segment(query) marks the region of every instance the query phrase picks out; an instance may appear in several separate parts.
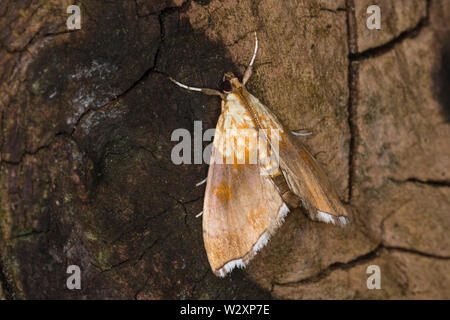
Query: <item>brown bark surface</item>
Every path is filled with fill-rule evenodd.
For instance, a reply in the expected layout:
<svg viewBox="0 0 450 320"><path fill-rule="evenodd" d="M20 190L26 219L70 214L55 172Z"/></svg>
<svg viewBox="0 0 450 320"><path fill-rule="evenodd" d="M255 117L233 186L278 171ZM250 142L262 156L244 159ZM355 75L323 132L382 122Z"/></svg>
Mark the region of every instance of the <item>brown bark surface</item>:
<svg viewBox="0 0 450 320"><path fill-rule="evenodd" d="M82 12L82 29L68 32L66 25L68 0L4 0L0 2L0 299L54 298L193 299L239 298L324 299L450 298L450 18L450 2L444 0L380 1L382 30L366 29L366 8L372 1L290 0L194 0L76 1ZM193 86L217 88L226 70L242 75L252 55L254 30L259 35L260 49L248 88L291 129L310 128L314 135L299 138L312 150L351 212L353 223L346 229L309 221L299 209L291 213L271 241L244 270L237 270L223 280L212 275L203 246L201 220L194 217L202 210L204 187L195 187L207 174L208 165L173 165L170 156L174 144L170 134L179 127L193 132L194 121L202 120L204 130L214 127L220 111L218 98L187 92L168 82L168 74ZM82 271L82 290L66 289L67 266L78 265ZM381 268L382 290L367 290L367 266L376 264Z"/></svg>

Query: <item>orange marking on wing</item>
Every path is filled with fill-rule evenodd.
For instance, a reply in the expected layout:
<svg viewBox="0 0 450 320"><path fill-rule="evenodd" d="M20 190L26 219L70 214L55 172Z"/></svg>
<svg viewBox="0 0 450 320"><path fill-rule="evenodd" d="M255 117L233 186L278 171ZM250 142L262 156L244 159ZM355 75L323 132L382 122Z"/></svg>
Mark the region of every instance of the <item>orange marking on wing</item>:
<svg viewBox="0 0 450 320"><path fill-rule="evenodd" d="M249 213L247 214L246 219L248 223L253 229L257 230L264 229L266 224L265 220L260 218L265 216L265 209L260 206L256 208L251 208Z"/></svg>
<svg viewBox="0 0 450 320"><path fill-rule="evenodd" d="M227 182L223 182L221 183L215 187L215 190L214 190L217 197L221 202L226 203L224 202L229 202L231 198L231 189Z"/></svg>

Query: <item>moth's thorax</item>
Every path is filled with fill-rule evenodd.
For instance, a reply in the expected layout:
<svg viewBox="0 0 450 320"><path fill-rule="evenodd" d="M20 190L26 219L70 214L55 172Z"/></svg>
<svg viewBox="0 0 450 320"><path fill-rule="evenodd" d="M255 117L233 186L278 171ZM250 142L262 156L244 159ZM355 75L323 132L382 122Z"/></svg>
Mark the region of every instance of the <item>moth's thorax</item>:
<svg viewBox="0 0 450 320"><path fill-rule="evenodd" d="M222 112L229 111L235 111L236 107L240 109L244 107L243 102L241 96L238 92L230 92L225 95L225 99L223 100L222 101Z"/></svg>
<svg viewBox="0 0 450 320"><path fill-rule="evenodd" d="M243 85L237 77L233 77L233 78L229 80L231 84L233 90L232 91L234 92L240 90L243 86Z"/></svg>

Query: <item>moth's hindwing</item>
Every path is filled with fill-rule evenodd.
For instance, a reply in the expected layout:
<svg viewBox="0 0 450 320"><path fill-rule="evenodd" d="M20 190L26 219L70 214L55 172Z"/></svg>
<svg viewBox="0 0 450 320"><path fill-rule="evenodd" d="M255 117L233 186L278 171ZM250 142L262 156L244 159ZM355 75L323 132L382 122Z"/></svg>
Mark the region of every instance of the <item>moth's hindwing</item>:
<svg viewBox="0 0 450 320"><path fill-rule="evenodd" d="M238 95L229 94L223 105L223 109L217 124L213 145L204 202L203 221L203 232L204 242L208 258L213 271L216 275L223 276L235 267L244 267L260 248L264 246L271 235L282 222L289 210L284 203L269 176L261 174L261 168L259 164L237 164L236 159L249 154L256 145L249 143L244 144L238 142L239 130L244 129L254 135L257 131L248 113ZM226 164L226 156L231 156L236 161L232 164ZM233 129L238 129L235 135L233 133Z"/></svg>
<svg viewBox="0 0 450 320"><path fill-rule="evenodd" d="M342 204L337 194L324 173L306 147L297 140L291 133L284 129L282 125L267 107L266 107L255 97L246 91L243 92L254 107L262 127L280 127L281 137L279 144L279 161L281 169L291 189L301 200L310 217L314 220L341 225L345 225L349 222L347 210Z"/></svg>

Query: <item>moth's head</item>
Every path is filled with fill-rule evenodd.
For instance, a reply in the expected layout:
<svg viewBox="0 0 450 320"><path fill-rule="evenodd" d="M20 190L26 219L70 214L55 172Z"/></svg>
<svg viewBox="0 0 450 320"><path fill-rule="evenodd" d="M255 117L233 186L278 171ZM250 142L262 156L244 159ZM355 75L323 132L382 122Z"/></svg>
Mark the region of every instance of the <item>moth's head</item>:
<svg viewBox="0 0 450 320"><path fill-rule="evenodd" d="M224 93L230 93L239 88L242 87L242 84L236 76L231 72L226 72L228 73L225 73L223 78L222 89Z"/></svg>

